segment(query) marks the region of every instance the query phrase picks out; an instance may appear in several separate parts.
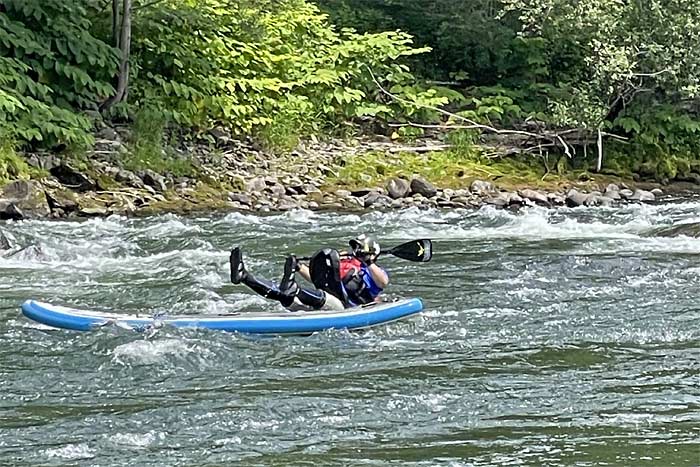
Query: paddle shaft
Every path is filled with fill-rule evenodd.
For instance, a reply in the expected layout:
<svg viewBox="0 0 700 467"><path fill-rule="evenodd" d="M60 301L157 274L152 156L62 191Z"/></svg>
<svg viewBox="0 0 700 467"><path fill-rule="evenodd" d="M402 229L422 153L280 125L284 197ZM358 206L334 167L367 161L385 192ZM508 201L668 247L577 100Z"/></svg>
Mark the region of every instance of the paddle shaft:
<svg viewBox="0 0 700 467"><path fill-rule="evenodd" d="M422 239L420 240L413 240L384 251L380 252L377 257L387 254L392 255L405 260L422 262L429 261L432 256L432 242L427 239ZM299 257L298 260L307 261L311 259L311 257ZM344 253L339 256L345 257L354 256L350 253Z"/></svg>

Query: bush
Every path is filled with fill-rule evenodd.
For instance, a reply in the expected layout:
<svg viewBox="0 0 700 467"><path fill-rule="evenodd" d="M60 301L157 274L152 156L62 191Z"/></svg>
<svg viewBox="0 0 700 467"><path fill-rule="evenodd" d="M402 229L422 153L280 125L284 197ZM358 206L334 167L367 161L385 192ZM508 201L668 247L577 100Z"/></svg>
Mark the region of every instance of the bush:
<svg viewBox="0 0 700 467"><path fill-rule="evenodd" d="M4 0L0 9L0 124L11 125L18 140L48 147L75 143L90 144L91 121L80 111L97 109L97 104L114 92L108 81L116 70L117 56L116 51L90 33L92 24L85 0L67 2L60 0Z"/></svg>

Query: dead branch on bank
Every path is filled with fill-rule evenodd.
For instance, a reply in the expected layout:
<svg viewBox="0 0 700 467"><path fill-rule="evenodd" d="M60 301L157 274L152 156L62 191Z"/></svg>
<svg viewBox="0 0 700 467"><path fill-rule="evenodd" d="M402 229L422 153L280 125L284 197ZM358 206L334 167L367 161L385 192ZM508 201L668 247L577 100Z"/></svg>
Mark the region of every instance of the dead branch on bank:
<svg viewBox="0 0 700 467"><path fill-rule="evenodd" d="M466 123L464 124L423 124L410 122L402 124L389 124L390 127L412 127L426 129L447 130L479 130L497 135L499 140L508 139L512 148L505 154L496 152L488 154L488 158L495 158L514 153L537 153L544 159L543 150L562 148L565 155L571 159L575 153L575 146L583 146L594 145L598 147L599 157L598 168L602 162L602 135L626 142L627 138L599 130L593 131L582 129L571 129L554 132L543 132L537 133L520 130L499 129L491 126L478 123L463 116L426 104L417 104L402 98L385 89L376 78L371 69L368 68L371 78L379 90L388 97L397 102L432 110L448 117ZM443 145L446 150L451 145ZM431 150L429 146L422 151ZM411 148L401 148L400 149L411 150ZM549 171L545 161L545 168Z"/></svg>

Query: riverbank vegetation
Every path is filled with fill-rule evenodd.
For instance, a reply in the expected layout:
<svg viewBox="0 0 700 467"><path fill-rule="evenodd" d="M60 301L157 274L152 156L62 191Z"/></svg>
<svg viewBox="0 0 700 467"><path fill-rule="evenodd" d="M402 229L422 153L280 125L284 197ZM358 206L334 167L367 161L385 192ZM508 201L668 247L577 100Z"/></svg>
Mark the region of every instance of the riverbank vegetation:
<svg viewBox="0 0 700 467"><path fill-rule="evenodd" d="M95 133L114 124L133 130L120 164L130 170L150 169L178 176L196 172L185 156L168 148L190 142L214 142L216 135L234 138L252 136L270 151L291 151L301 138L379 134L409 144L427 136L439 139L452 149L442 155L372 155L372 177L378 179L406 171L428 171L425 175L449 185L448 179L470 169L497 177L529 171L538 176L575 170L665 181L684 180L700 182L700 55L700 4L691 0L632 2L589 0L573 3L562 0L414 1L406 0L274 0L0 0L0 181L30 175L15 151L85 154L95 142Z"/></svg>

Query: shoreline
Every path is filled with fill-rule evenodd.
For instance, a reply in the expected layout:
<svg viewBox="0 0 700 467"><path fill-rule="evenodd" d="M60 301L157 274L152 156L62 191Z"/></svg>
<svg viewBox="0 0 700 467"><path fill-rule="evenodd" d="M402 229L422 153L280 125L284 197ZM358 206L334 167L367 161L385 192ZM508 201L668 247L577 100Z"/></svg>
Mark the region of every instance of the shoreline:
<svg viewBox="0 0 700 467"><path fill-rule="evenodd" d="M361 211L369 209L390 210L410 207L427 208L479 208L487 204L498 208L517 209L524 206L608 206L628 202L655 202L660 195L700 192L697 185L685 182L676 182L663 186L657 183L632 181L609 175L587 174L573 180L574 172L563 176L548 173L549 180L531 184L515 181L518 177L497 176L495 180L482 179L472 172L451 179L452 188L437 186L419 174L401 177L387 177L383 183L369 183L365 186L344 186L342 173L347 162L370 153L387 155L413 151L423 154L442 150L433 140L412 148L384 141L356 140L353 145L342 141L301 143L297 149L281 155L264 152L249 140L233 140L225 138L212 147L192 146L181 151L181 157L190 157L197 171L196 176L176 176L151 170L131 171L120 166L119 157L127 150L117 132L111 132L111 139L98 139L95 146L80 163L52 154L29 154L24 156L30 166L45 175L39 179L10 181L0 192L0 220L19 220L29 218L70 218L105 217L113 214L138 217L164 213L185 213L215 211L268 213L302 209L317 211Z"/></svg>

